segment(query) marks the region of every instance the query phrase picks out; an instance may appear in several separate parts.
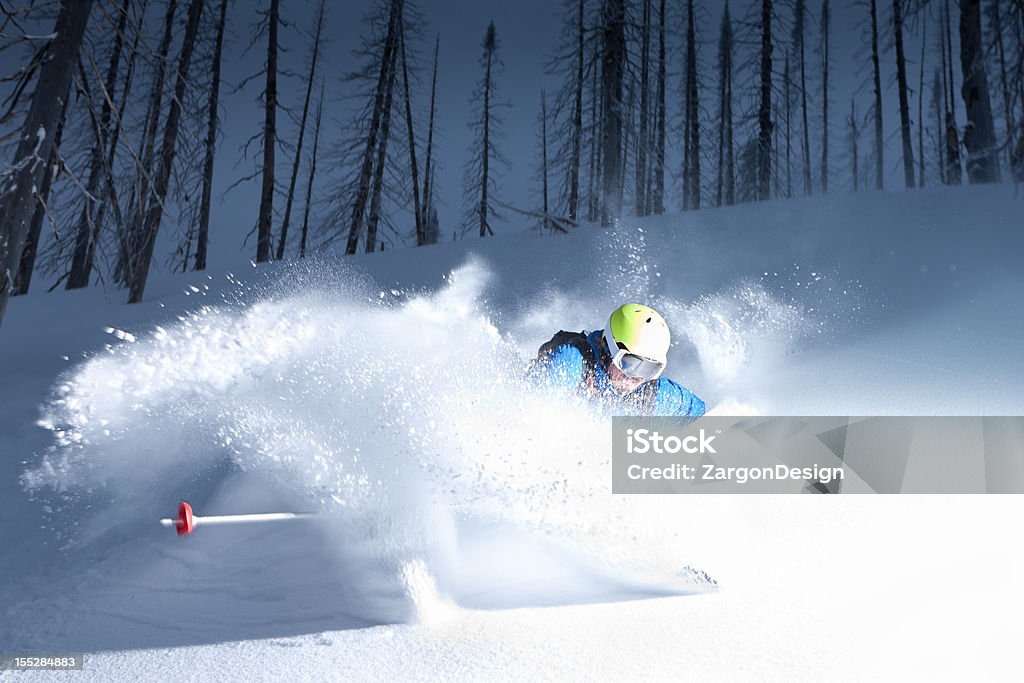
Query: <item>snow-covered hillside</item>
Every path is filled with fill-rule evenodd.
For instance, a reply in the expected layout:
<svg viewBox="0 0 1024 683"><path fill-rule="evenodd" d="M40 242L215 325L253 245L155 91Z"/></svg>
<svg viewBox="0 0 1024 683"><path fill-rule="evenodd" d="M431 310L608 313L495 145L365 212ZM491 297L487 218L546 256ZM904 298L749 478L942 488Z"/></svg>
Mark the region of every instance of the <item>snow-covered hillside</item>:
<svg viewBox="0 0 1024 683"><path fill-rule="evenodd" d="M151 280L145 304L128 307L93 290L15 298L0 331L0 542L0 635L10 652L85 651L87 678L306 680L504 678L892 679L914 676L1013 678L1011 637L1024 597L1015 521L1024 509L1019 496L707 497L610 495L610 420L588 408L542 395L519 379L524 362L554 331L602 327L611 309L627 300L647 301L664 312L676 335L667 374L692 388L717 412L776 414L1024 414L1024 203L1002 186L840 196L700 211L553 238L527 234L344 259L331 257L255 269L242 259L234 271ZM183 540L156 524L187 498L201 515L302 509L321 518L270 525L203 529Z"/></svg>

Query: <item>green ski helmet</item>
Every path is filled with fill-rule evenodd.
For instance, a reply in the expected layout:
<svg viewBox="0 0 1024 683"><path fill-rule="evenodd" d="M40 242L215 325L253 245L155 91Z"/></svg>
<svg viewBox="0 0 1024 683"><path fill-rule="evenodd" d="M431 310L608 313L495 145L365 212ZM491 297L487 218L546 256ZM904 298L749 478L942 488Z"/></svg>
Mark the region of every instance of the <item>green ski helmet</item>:
<svg viewBox="0 0 1024 683"><path fill-rule="evenodd" d="M667 363L667 354L671 341L670 331L663 317L653 309L645 305L630 303L619 307L611 314L605 333L605 337L612 359L619 361L615 364L622 368L622 351L631 356L635 355L651 363L645 363L643 375L649 379L656 378ZM640 372L628 374L638 376Z"/></svg>

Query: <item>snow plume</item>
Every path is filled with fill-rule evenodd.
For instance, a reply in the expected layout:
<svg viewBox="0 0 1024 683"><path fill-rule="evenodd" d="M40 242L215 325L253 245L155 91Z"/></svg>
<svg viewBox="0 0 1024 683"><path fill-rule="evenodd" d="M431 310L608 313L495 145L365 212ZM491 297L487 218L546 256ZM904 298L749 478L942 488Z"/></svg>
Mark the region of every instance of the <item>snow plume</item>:
<svg viewBox="0 0 1024 683"><path fill-rule="evenodd" d="M198 515L290 510L322 512L315 524L293 523L293 533L317 534L311 544L335 554L335 570L366 603L358 609L372 619L404 618L392 599L365 597L403 591L407 607L429 622L448 610L448 597L463 605L510 606L538 599L537 586L477 600L481 587L512 580L493 557L513 554L521 567L515 582L543 576L551 595L586 600L585 584L604 594L626 567L644 572L676 570L693 559L657 529L666 503L609 494L610 422L586 406L541 395L522 380L524 362L514 342L498 333L481 301L492 276L483 263L473 261L451 273L437 292L415 294L374 289L363 279L303 272L300 293L287 295L290 284L268 289L253 304L199 307L171 326L114 335L120 340L64 377L39 424L53 431L55 444L23 478L25 485L54 508L56 525L78 549L105 533L129 542L150 532L157 518L171 514L179 497L192 501ZM237 493L239 479L271 483L274 493ZM209 528L188 540L205 544L240 532ZM291 574L275 578L278 584L303 581ZM696 503L670 501L675 513Z"/></svg>

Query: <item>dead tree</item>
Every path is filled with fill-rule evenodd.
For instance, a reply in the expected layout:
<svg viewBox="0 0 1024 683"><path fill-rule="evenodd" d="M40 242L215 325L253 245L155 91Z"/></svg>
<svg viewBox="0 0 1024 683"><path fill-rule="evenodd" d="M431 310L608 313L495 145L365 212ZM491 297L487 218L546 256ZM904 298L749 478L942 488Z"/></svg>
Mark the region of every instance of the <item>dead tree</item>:
<svg viewBox="0 0 1024 683"><path fill-rule="evenodd" d="M821 26L821 34L822 44L821 48L823 81L822 86L822 141L821 180L822 192L827 194L829 186L828 164L829 156L829 103L830 29L831 14L828 0L824 0L822 5Z"/></svg>
<svg viewBox="0 0 1024 683"><path fill-rule="evenodd" d="M623 84L626 56L625 26L626 22L625 0L606 0L602 13L602 110L601 219L602 225L611 226L622 216L623 144Z"/></svg>
<svg viewBox="0 0 1024 683"><path fill-rule="evenodd" d="M641 67L640 90L639 132L637 136L635 174L636 179L634 196L636 216L644 216L649 213L648 198L648 149L649 71L651 12L651 0L642 0L643 4L641 34L640 67Z"/></svg>
<svg viewBox="0 0 1024 683"><path fill-rule="evenodd" d="M687 43L685 63L686 84L685 101L685 131L683 185L683 209L699 210L701 201L700 128L699 89L697 69L695 21L693 0L687 0L687 22L686 37Z"/></svg>
<svg viewBox="0 0 1024 683"><path fill-rule="evenodd" d="M854 192L859 191L860 187L859 176L859 140L861 132L860 122L856 110L855 100L851 98L850 112L847 121L847 139L850 145L851 151L851 158L853 186Z"/></svg>
<svg viewBox="0 0 1024 683"><path fill-rule="evenodd" d="M960 55L963 82L961 92L964 101L967 118L963 139L967 154L967 172L970 183L989 183L999 181L998 155L995 140L995 133L982 47L982 33L980 0L960 0Z"/></svg>
<svg viewBox="0 0 1024 683"><path fill-rule="evenodd" d="M893 27L895 48L897 64L897 83L900 114L903 163L906 187L911 190L915 187L913 150L911 140L911 129L908 96L908 84L903 39L903 0L893 0Z"/></svg>
<svg viewBox="0 0 1024 683"><path fill-rule="evenodd" d="M312 91L320 49L325 7L324 0L321 0L318 10L312 50L300 123L298 139L296 145L293 165L282 223L281 232L276 256L277 260L283 260L284 256L299 170Z"/></svg>
<svg viewBox="0 0 1024 683"><path fill-rule="evenodd" d="M652 203L652 210L657 215L663 214L665 209L664 198L664 179L667 111L666 106L666 44L665 39L666 17L666 5L665 0L660 0L659 15L659 28L658 69L656 95L656 131L654 167L652 171L654 179Z"/></svg>
<svg viewBox="0 0 1024 683"><path fill-rule="evenodd" d="M195 272L205 270L207 257L213 175L218 127L218 112L224 36L228 0L222 0L215 31L215 41L208 109L207 134L205 144L203 183L201 193L199 221L194 267Z"/></svg>
<svg viewBox="0 0 1024 683"><path fill-rule="evenodd" d="M416 154L415 131L413 123L406 46L406 30L403 22L400 34L401 55L403 84L403 96L405 107L405 118L408 140L409 161L414 210L416 245L421 246L426 244L426 228L421 203L418 169Z"/></svg>
<svg viewBox="0 0 1024 683"><path fill-rule="evenodd" d="M473 101L480 102L473 126L475 135L471 150L471 160L465 175L466 200L465 231L478 227L480 237L494 234L489 220L495 215L496 200L492 192L496 182L491 161L502 159L495 146L498 120L495 115L495 77L500 66L497 54L498 43L494 23L490 22L481 46L483 50L480 63L484 70L484 75L477 88Z"/></svg>
<svg viewBox="0 0 1024 683"><path fill-rule="evenodd" d="M431 99L429 116L423 187L423 213L420 219L425 226L429 223L431 208L433 204L434 182L433 141L436 107L437 72L439 49L439 35L435 41L431 91ZM437 240L428 240L427 243L435 243Z"/></svg>
<svg viewBox="0 0 1024 683"><path fill-rule="evenodd" d="M802 143L804 194L810 196L813 192L810 150L810 133L808 117L808 109L806 79L805 40L807 12L805 0L796 0L794 10L793 39L795 54L798 61L799 77L799 85L801 100L802 128Z"/></svg>
<svg viewBox="0 0 1024 683"><path fill-rule="evenodd" d="M733 103L732 85L733 37L731 20L727 4L722 17L719 41L718 59L719 77L718 166L716 180L716 206L735 204L735 181L732 107ZM787 86L788 84L788 60L787 62Z"/></svg>
<svg viewBox="0 0 1024 683"><path fill-rule="evenodd" d="M155 69L143 132L140 157L137 163L139 177L133 186L126 223L119 237L117 267L115 271L115 280L126 287L130 286L133 276L133 260L142 246L134 241L144 232L144 224L151 195L150 181L155 162L156 137L158 132L166 74L166 66L170 61L168 57L173 36L177 0L168 0L163 27L163 33L155 58Z"/></svg>
<svg viewBox="0 0 1024 683"><path fill-rule="evenodd" d="M89 173L82 209L78 223L72 261L66 286L69 290L87 287L92 270L96 244L99 238L100 224L96 221L97 205L102 199L100 191L101 183L106 182L104 175L111 131L113 104L122 53L123 39L131 0L124 0L119 8L117 24L114 33L113 44L104 84L99 84L102 91L98 98L101 102L89 103L94 108L99 104L100 114L98 120L92 110L92 119L95 137L90 154Z"/></svg>
<svg viewBox="0 0 1024 683"><path fill-rule="evenodd" d="M142 301L152 259L155 243L163 216L164 203L171 177L176 149L180 118L188 80L188 72L205 0L191 0L186 28L178 61L175 88L164 130L159 167L154 178L153 199L147 211L142 233L135 242L139 250L134 256L128 304Z"/></svg>
<svg viewBox="0 0 1024 683"><path fill-rule="evenodd" d="M276 138L278 34L280 21L279 0L271 0L267 17L267 29L268 35L267 58L265 70L264 109L262 176L262 183L257 230L257 248L256 263L262 263L271 259L271 234L273 214L273 203L275 190Z"/></svg>
<svg viewBox="0 0 1024 683"><path fill-rule="evenodd" d="M958 186L962 180L962 172L960 160L960 144L959 133L956 123L956 104L951 36L951 21L949 10L948 0L943 0L942 11L944 30L944 77L948 91L945 125L945 143L946 173L947 183Z"/></svg>
<svg viewBox="0 0 1024 683"><path fill-rule="evenodd" d="M352 199L348 234L345 253L349 255L356 253L366 220L366 214L369 203L374 177L374 160L382 130L386 104L390 105L390 100L387 96L394 81L392 75L395 52L397 48L397 34L404 0L388 0L384 33L380 42L381 50L379 57L375 57L376 67L376 84L372 96L372 111L366 131L365 142L359 145L362 149L359 169L350 192Z"/></svg>
<svg viewBox="0 0 1024 683"><path fill-rule="evenodd" d="M317 167L317 161L323 106L324 91L322 82L314 126L314 135L310 169L308 176L303 219L299 251L299 257L304 259L307 249L308 231L312 200L312 193Z"/></svg>
<svg viewBox="0 0 1024 683"><path fill-rule="evenodd" d="M757 199L764 202L770 198L772 159L772 136L773 124L771 114L772 78L772 19L773 5L772 0L761 0L761 38L760 61L760 100L758 110L757 175Z"/></svg>
<svg viewBox="0 0 1024 683"><path fill-rule="evenodd" d="M884 190L884 144L882 90L881 82L878 31L877 0L869 0L870 4L871 39L871 52L874 101L873 111L874 127L874 149L876 190Z"/></svg>
<svg viewBox="0 0 1024 683"><path fill-rule="evenodd" d="M19 269L25 241L37 203L36 188L41 186L43 174L49 171L48 162L54 147L54 138L68 93L75 63L93 4L92 0L63 0L60 5L51 41L44 50L44 59L40 67L37 83L12 162L3 172L3 181L0 185L0 303L0 324L3 319L16 275Z"/></svg>

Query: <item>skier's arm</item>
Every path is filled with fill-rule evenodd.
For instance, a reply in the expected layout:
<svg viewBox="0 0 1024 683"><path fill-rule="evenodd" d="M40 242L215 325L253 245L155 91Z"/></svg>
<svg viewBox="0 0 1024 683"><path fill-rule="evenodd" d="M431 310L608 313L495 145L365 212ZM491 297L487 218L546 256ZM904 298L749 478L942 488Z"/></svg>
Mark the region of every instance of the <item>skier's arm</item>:
<svg viewBox="0 0 1024 683"><path fill-rule="evenodd" d="M652 414L660 416L697 417L704 415L705 411L705 402L687 389L674 381L666 378L659 378L657 391L655 396Z"/></svg>
<svg viewBox="0 0 1024 683"><path fill-rule="evenodd" d="M559 346L536 360L533 365L531 375L538 386L557 391L573 391L577 389L582 379L584 372L584 361L581 352L571 345L566 344Z"/></svg>

